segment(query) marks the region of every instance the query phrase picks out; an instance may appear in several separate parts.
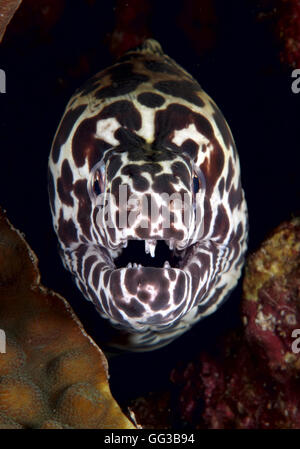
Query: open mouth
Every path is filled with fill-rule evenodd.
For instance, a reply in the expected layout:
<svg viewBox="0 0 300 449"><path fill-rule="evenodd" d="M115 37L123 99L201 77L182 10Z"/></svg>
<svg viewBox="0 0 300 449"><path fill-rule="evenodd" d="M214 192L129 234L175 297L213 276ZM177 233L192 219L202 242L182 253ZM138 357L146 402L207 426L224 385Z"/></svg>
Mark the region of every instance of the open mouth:
<svg viewBox="0 0 300 449"><path fill-rule="evenodd" d="M149 250L147 253L148 248L144 240L128 240L127 246L123 248L118 257L113 260L116 269L125 267L128 268L141 266L144 267L169 268L182 268L185 264L191 251L191 247L186 248L185 250L179 251L176 249L171 249L164 240L159 240L155 241L155 254Z"/></svg>

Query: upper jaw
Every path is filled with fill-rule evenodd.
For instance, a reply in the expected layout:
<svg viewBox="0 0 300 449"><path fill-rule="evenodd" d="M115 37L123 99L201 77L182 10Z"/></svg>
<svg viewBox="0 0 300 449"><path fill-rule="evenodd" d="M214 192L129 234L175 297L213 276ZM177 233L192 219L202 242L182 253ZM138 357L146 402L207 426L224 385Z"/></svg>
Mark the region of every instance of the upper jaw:
<svg viewBox="0 0 300 449"><path fill-rule="evenodd" d="M164 241L171 251L175 250L176 249L180 251L184 249L188 246L189 241L187 240L178 241L173 238L168 239ZM145 252L146 254L150 254L154 259L155 256L155 252L158 240L163 240L161 239L150 238L144 240L145 246ZM128 240L124 239L119 246L119 249L127 248L128 244ZM132 240L142 240L140 239L129 239Z"/></svg>
<svg viewBox="0 0 300 449"><path fill-rule="evenodd" d="M148 267L168 269L169 268L183 269L186 264L188 257L192 250L194 245L191 245L191 241L177 241L174 239L165 240L157 239L148 239L144 240L140 239L131 239L127 240L123 240L116 249L109 251L111 262L111 267L114 269L129 268L139 268Z"/></svg>

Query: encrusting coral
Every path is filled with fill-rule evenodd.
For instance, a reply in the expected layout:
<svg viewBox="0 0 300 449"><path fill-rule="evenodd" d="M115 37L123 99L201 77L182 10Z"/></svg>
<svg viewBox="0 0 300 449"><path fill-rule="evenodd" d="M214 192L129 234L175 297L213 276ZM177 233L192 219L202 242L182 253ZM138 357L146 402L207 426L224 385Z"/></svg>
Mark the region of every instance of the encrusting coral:
<svg viewBox="0 0 300 449"><path fill-rule="evenodd" d="M246 339L256 353L260 356L273 377L280 382L286 383L288 379L299 377L300 371L300 356L292 350L295 341L294 330L300 328L300 218L296 218L289 222L285 222L273 231L269 238L264 241L259 250L248 259L244 281L244 299L242 305L242 311L245 327Z"/></svg>
<svg viewBox="0 0 300 449"><path fill-rule="evenodd" d="M41 285L36 256L29 247L20 232L14 228L0 209L0 326L1 332L0 371L0 428L112 428L131 429L136 428L123 413L111 394L108 382L108 368L106 358L90 337L86 334L79 321L65 299Z"/></svg>

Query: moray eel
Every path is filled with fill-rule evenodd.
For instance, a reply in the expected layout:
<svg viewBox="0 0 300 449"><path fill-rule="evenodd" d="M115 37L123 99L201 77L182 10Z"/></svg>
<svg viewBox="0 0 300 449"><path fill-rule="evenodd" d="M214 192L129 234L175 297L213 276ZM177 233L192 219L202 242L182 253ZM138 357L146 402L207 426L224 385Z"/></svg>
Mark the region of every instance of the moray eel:
<svg viewBox="0 0 300 449"><path fill-rule="evenodd" d="M149 39L141 46L128 52L113 65L98 73L77 90L69 102L55 135L49 159L49 195L54 227L60 243L64 265L73 275L78 286L85 298L93 302L98 312L127 335L126 344L129 350L151 350L166 345L187 330L197 321L215 311L224 301L235 286L241 273L246 247L248 223L246 202L241 184L239 160L232 134L220 110L194 78L163 52L158 42Z"/></svg>

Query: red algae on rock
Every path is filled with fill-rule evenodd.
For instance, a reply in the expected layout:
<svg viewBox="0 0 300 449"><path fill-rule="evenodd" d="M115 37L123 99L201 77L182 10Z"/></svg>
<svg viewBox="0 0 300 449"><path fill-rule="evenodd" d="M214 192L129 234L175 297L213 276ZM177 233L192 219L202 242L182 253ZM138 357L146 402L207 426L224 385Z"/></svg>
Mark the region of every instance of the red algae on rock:
<svg viewBox="0 0 300 449"><path fill-rule="evenodd" d="M280 0L278 3L278 12L279 18L277 27L277 31L282 47L280 57L281 57L281 61L293 67L298 67L300 63L300 0Z"/></svg>
<svg viewBox="0 0 300 449"><path fill-rule="evenodd" d="M253 3L252 5L256 11L257 19L260 22L264 23L268 31L273 38L275 48L278 47L280 61L285 65L292 67L299 67L300 61L300 0L261 0Z"/></svg>
<svg viewBox="0 0 300 449"><path fill-rule="evenodd" d="M121 411L111 394L108 382L108 368L105 356L85 331L66 300L41 285L36 256L29 247L20 232L13 228L4 213L0 210L0 328L5 339L5 352L0 352L0 428L112 428L131 429L136 428Z"/></svg>
<svg viewBox="0 0 300 449"><path fill-rule="evenodd" d="M144 397L140 397L132 401L130 408L132 412L136 422L143 428L152 429L167 429L172 427L172 420L171 399L169 391L160 391L153 393L151 392Z"/></svg>
<svg viewBox="0 0 300 449"><path fill-rule="evenodd" d="M220 344L219 354L214 356L203 353L187 367L181 371L174 370L172 377L173 382L181 388L178 400L178 408L182 421L199 428L230 429L259 429L282 428L300 428L299 400L300 396L300 383L287 383L283 385L277 382L264 367L263 360L258 357L250 349L242 332L236 332L226 337Z"/></svg>
<svg viewBox="0 0 300 449"><path fill-rule="evenodd" d="M259 250L250 256L247 263L243 287L242 316L244 328L225 337L216 348L216 355L203 353L186 368L172 373L173 383L182 386L178 402L181 415L183 420L201 428L300 428L300 357L292 351L292 333L295 328L300 328L300 219L295 219L288 223L284 223L276 229L269 238L264 241Z"/></svg>
<svg viewBox="0 0 300 449"><path fill-rule="evenodd" d="M275 230L269 238L265 240L258 251L249 257L244 282L244 299L242 305L242 310L245 327L246 339L263 360L270 371L271 375L279 381L286 382L288 378L298 377L300 373L300 357L292 351L292 346L294 339L292 335L294 329L300 328L300 219L295 219L288 223L284 223Z"/></svg>

